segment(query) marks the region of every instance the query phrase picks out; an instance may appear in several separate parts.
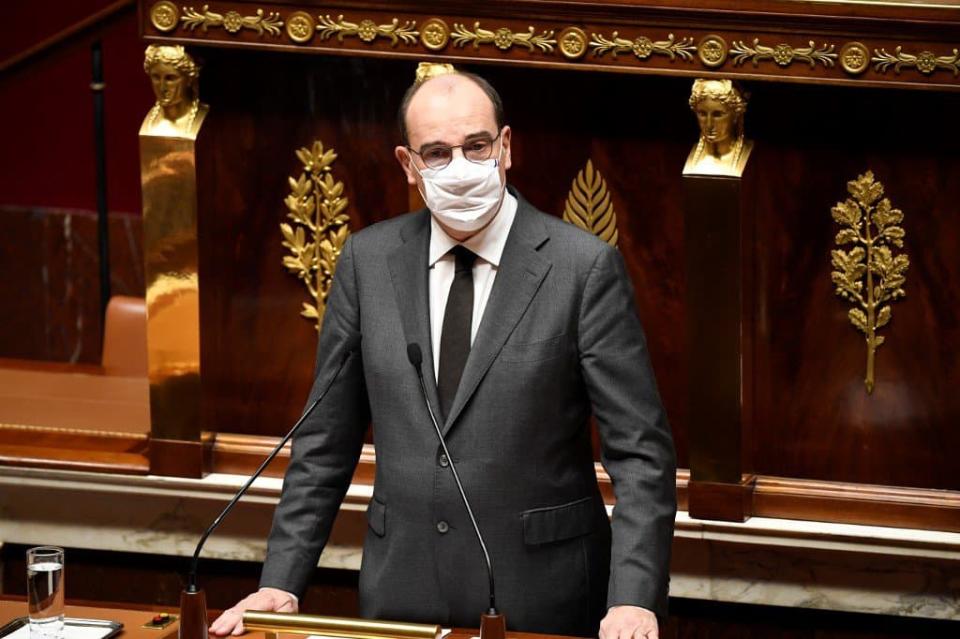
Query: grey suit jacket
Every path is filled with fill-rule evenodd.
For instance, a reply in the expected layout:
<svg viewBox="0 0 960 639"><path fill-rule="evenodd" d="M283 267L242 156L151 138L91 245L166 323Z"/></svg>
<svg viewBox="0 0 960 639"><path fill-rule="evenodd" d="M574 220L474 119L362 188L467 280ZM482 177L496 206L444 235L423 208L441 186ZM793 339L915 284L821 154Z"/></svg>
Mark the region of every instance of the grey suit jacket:
<svg viewBox="0 0 960 639"><path fill-rule="evenodd" d="M454 403L442 428L489 548L497 580L498 603L511 630L592 635L607 606L631 603L665 615L675 504L675 457L669 428L656 387L629 279L619 252L588 233L538 211L518 196L519 208ZM368 227L350 237L343 249L323 323L312 398L330 379L346 351L354 351L315 414L297 435L270 537L261 584L303 594L357 463L368 418L372 420L378 463L359 582L361 611L365 616L476 627L486 606L487 586L483 559L450 472L443 462L414 368L408 363L407 344L420 344L429 400L439 415L428 317L429 211L424 209ZM611 526L596 483L589 431L591 413L601 434L603 462L612 479L617 499Z"/></svg>

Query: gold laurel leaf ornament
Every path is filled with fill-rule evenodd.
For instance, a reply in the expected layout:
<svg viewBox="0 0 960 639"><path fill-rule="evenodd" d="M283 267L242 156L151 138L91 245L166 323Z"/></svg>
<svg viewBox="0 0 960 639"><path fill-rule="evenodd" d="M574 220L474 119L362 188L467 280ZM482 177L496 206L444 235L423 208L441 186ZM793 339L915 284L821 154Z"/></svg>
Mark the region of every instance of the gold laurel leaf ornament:
<svg viewBox="0 0 960 639"><path fill-rule="evenodd" d="M831 252L833 270L831 276L837 295L854 304L848 312L848 319L865 337L867 348L865 384L867 393L871 394L875 386L875 352L886 340L877 333L892 319L892 309L889 303L905 296L905 276L911 262L905 253L896 254L896 249L903 249L905 232L901 224L904 218L903 212L893 207L889 199L883 196L884 188L870 170L847 184L850 197L834 206L831 211L833 220L842 227L835 237L837 247L848 246L852 248L837 248Z"/></svg>
<svg viewBox="0 0 960 639"><path fill-rule="evenodd" d="M304 168L298 178L288 177L290 193L284 200L289 222L281 223L282 245L289 251L282 261L284 267L304 283L313 302L304 302L301 316L315 320L318 332L322 324L326 304L339 256L349 234L349 215L345 212L350 202L344 195L344 183L333 178L331 166L338 156L333 149L324 149L322 141L316 140L310 148L304 147L295 152Z"/></svg>
<svg viewBox="0 0 960 639"><path fill-rule="evenodd" d="M595 171L592 161L588 159L586 167L578 173L572 184L564 210L563 220L595 235L616 248L619 237L617 226L617 218L605 180L599 171Z"/></svg>

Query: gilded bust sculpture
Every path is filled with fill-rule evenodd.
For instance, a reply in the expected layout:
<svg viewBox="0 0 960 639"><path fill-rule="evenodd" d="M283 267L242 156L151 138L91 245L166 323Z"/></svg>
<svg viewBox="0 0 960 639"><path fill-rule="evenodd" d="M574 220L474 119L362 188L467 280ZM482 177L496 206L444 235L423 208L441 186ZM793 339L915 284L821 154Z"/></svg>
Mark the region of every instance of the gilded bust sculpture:
<svg viewBox="0 0 960 639"><path fill-rule="evenodd" d="M195 136L207 111L207 106L199 102L198 85L200 67L182 46L171 46L149 45L145 51L144 69L150 79L157 101L145 119L141 132L148 135Z"/></svg>
<svg viewBox="0 0 960 639"><path fill-rule="evenodd" d="M752 148L752 142L745 140L743 122L748 99L731 80L713 80L697 79L694 83L689 104L697 118L701 133L697 146L689 154L683 173L688 174L729 176L736 177L741 176Z"/></svg>

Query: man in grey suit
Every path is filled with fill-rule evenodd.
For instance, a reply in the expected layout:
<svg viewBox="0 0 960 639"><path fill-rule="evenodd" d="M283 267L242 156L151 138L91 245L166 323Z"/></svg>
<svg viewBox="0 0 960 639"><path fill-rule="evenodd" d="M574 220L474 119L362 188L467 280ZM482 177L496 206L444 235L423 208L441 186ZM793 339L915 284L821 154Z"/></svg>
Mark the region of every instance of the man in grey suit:
<svg viewBox="0 0 960 639"><path fill-rule="evenodd" d="M223 614L211 627L213 634L239 634L244 609L294 611L316 565L356 465L368 420L372 420L377 453L377 470L360 575L360 605L363 616L475 627L486 607L487 587L483 558L433 427L406 347L415 343L422 351L427 398L438 418L488 547L496 577L499 606L512 630L599 636L603 639L658 638L657 616L666 614L669 561L675 513L675 461L671 436L656 386L629 279L619 252L593 236L535 209L506 184L512 131L504 122L501 98L483 79L467 74L439 76L410 89L401 108L402 145L395 152L410 184L419 187L428 208L364 228L348 240L341 254L322 329L312 399L347 360L319 408L295 438L258 591ZM589 430L591 413L600 431L604 464L613 481L617 499L611 525L596 482Z"/></svg>

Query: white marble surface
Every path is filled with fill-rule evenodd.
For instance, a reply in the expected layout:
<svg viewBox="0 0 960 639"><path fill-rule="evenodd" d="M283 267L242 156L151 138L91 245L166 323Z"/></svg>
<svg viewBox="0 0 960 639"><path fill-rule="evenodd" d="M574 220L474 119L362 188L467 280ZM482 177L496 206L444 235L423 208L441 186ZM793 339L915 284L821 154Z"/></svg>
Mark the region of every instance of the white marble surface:
<svg viewBox="0 0 960 639"><path fill-rule="evenodd" d="M686 598L960 620L960 533L757 518L741 524L696 520L681 512L677 517L671 574L671 596ZM0 543L55 544L73 547L182 556L191 555L200 533L222 508L246 477L214 473L201 480L161 477L132 477L91 473L0 467ZM266 538L283 481L266 477L258 481L204 548L204 557L261 562L265 552ZM373 488L354 484L348 492L329 543L320 560L321 567L359 570L362 549L355 543L366 529L364 513Z"/></svg>

